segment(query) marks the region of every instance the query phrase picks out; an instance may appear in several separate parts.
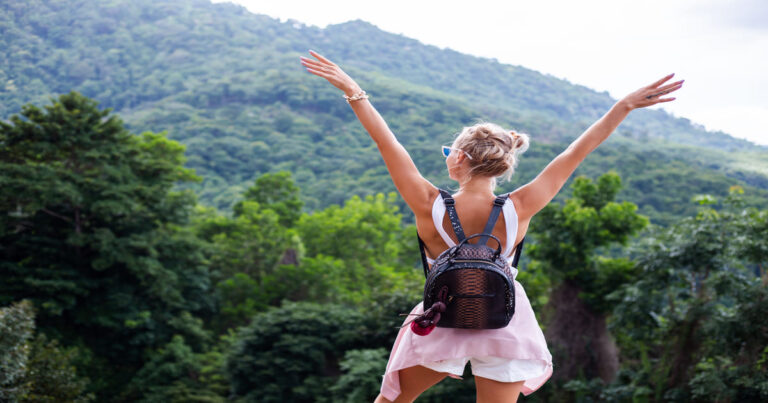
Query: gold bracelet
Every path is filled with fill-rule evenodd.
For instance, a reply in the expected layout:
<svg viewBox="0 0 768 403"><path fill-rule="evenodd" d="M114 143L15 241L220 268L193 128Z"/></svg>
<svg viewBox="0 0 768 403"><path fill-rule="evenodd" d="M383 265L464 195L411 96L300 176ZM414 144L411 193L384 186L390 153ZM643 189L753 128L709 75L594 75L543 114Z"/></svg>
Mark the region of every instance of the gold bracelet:
<svg viewBox="0 0 768 403"><path fill-rule="evenodd" d="M364 90L361 90L361 91L351 96L344 95L344 98L348 101L346 102L350 103L353 101L355 101L363 99L368 99L369 97Z"/></svg>

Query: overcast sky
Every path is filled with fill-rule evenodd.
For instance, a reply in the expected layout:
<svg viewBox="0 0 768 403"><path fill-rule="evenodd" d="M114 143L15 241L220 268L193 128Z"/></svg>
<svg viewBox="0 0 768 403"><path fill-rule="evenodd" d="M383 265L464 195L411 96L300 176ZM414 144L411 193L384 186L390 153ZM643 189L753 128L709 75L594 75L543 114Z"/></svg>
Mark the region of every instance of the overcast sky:
<svg viewBox="0 0 768 403"><path fill-rule="evenodd" d="M604 0L527 0L479 0L455 2L424 0L352 1L344 0L305 1L226 0L246 6L251 12L268 15L283 20L291 19L320 27L356 19L365 20L386 31L417 39L423 43L526 67L601 91L607 91L616 99L671 72L686 81L676 100L662 107L674 115L688 118L713 130L722 130L734 136L768 146L768 0L646 0L642 1Z"/></svg>

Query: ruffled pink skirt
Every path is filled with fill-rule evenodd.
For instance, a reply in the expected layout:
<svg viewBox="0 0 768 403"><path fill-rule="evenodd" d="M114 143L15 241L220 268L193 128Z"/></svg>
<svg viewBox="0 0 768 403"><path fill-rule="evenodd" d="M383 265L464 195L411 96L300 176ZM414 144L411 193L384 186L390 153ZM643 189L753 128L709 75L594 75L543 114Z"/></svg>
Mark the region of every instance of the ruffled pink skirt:
<svg viewBox="0 0 768 403"><path fill-rule="evenodd" d="M400 329L389 358L380 393L390 401L394 401L401 392L398 370L439 361L468 357L499 357L518 361L529 374L518 380L525 380L522 389L523 395L529 395L542 386L551 376L553 371L552 358L543 335L522 285L515 280L516 301L515 312L510 322L505 328L480 330L445 328L436 328L426 336L415 335L408 325ZM423 314L423 306L421 302L412 309L411 314ZM408 316L404 322L410 320Z"/></svg>

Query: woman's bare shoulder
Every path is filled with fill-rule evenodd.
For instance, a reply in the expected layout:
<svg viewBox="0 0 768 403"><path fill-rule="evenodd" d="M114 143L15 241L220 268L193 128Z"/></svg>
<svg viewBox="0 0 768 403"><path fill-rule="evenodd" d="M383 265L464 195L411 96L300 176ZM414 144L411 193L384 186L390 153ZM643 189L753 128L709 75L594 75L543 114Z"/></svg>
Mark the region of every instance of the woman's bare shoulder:
<svg viewBox="0 0 768 403"><path fill-rule="evenodd" d="M524 221L529 221L533 213L528 209L526 209L526 205L523 201L523 192L520 190L523 188L519 188L509 194L510 199L514 205L516 214L517 214L519 220Z"/></svg>
<svg viewBox="0 0 768 403"><path fill-rule="evenodd" d="M411 206L412 209L417 219L424 219L429 218L431 221L432 209L433 205L435 201L439 194L439 189L433 185L430 185L427 191L426 199L417 206Z"/></svg>

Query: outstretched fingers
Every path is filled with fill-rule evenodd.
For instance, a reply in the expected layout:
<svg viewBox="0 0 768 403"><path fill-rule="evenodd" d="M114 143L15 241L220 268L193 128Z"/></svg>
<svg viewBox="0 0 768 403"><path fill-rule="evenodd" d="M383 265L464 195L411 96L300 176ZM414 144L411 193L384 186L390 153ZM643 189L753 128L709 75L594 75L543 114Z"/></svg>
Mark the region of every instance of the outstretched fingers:
<svg viewBox="0 0 768 403"><path fill-rule="evenodd" d="M301 57L301 62L304 67L310 72L314 74L318 75L322 77L326 77L329 73L328 69L324 66L312 60Z"/></svg>
<svg viewBox="0 0 768 403"><path fill-rule="evenodd" d="M672 98L668 98L658 99L657 101L658 103L674 101L676 98L674 97L670 97Z"/></svg>
<svg viewBox="0 0 768 403"><path fill-rule="evenodd" d="M648 99L668 94L677 90L681 88L684 80L680 80L680 81L655 89L653 93L647 96Z"/></svg>
<svg viewBox="0 0 768 403"><path fill-rule="evenodd" d="M312 50L309 50L309 53L316 58L322 62L328 64L333 65L333 63L332 62L316 52Z"/></svg>
<svg viewBox="0 0 768 403"><path fill-rule="evenodd" d="M304 57L305 56L300 56L300 58L303 64L308 65L316 66L320 67L324 67L326 65L318 61Z"/></svg>
<svg viewBox="0 0 768 403"><path fill-rule="evenodd" d="M658 103L674 101L676 97L669 97L666 95L678 90L683 86L684 80L680 80L675 82L667 83L674 74L670 74L649 85L643 87L629 94L620 101L631 109L643 108L654 105ZM665 99L661 97L666 96Z"/></svg>
<svg viewBox="0 0 768 403"><path fill-rule="evenodd" d="M301 57L301 61L302 65L308 68L312 68L318 70L324 70L325 68L324 66L312 60Z"/></svg>
<svg viewBox="0 0 768 403"><path fill-rule="evenodd" d="M317 61L303 57L300 57L302 65L303 65L309 69L309 68L330 74L332 74L338 68L334 65L330 65Z"/></svg>
<svg viewBox="0 0 768 403"><path fill-rule="evenodd" d="M658 89L659 92L669 91L670 92L680 88L685 80L681 80L670 84L668 84L659 88Z"/></svg>
<svg viewBox="0 0 768 403"><path fill-rule="evenodd" d="M307 67L306 66L306 70L311 73L319 76L322 77L326 78L326 73L322 71Z"/></svg>
<svg viewBox="0 0 768 403"><path fill-rule="evenodd" d="M648 88L655 88L659 86L673 77L675 73L672 73L668 75L649 85Z"/></svg>

